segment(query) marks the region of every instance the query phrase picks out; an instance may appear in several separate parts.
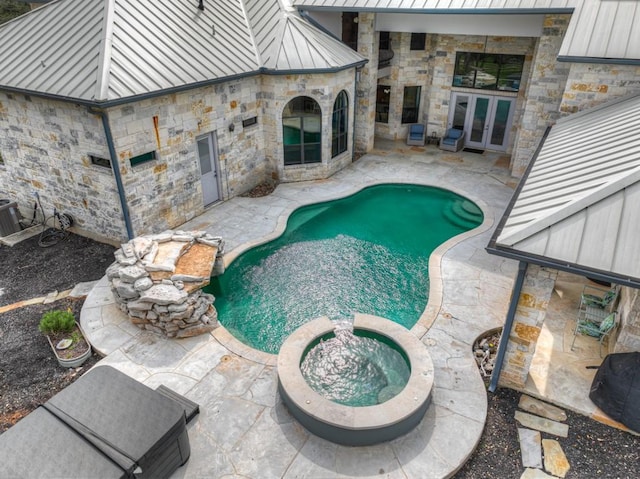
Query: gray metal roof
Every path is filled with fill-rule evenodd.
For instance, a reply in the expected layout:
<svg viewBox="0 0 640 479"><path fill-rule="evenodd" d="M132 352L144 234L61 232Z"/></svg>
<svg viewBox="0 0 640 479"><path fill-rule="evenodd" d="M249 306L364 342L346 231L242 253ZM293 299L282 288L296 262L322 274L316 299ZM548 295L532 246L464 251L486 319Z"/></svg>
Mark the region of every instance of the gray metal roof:
<svg viewBox="0 0 640 479"><path fill-rule="evenodd" d="M640 150L640 94L622 99L565 118L552 127L514 198L511 209L506 213L506 221L495 239L495 247L549 259L560 264L574 265L583 268L609 272L623 277L640 278Z"/></svg>
<svg viewBox="0 0 640 479"><path fill-rule="evenodd" d="M0 87L86 101L107 102L143 95L260 72L283 72L304 69L335 70L364 62L363 58L346 46L303 21L294 10L288 9L277 0L204 0L205 11L200 11L195 0L57 0L0 26Z"/></svg>
<svg viewBox="0 0 640 479"><path fill-rule="evenodd" d="M563 41L558 59L566 61L640 64L640 2L627 0L383 0L291 0L294 5L301 9L310 10L369 11L393 13L476 13L480 14L566 12L573 12L567 33Z"/></svg>

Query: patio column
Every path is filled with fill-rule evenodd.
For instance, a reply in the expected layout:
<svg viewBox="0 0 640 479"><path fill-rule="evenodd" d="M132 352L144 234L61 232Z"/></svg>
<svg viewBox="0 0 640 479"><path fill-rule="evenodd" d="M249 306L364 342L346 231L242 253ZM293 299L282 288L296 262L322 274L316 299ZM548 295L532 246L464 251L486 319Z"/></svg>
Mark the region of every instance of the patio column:
<svg viewBox="0 0 640 479"><path fill-rule="evenodd" d="M374 144L376 95L378 75L378 55L379 49L378 34L375 30L375 13L358 13L358 52L369 60L359 72L359 79L356 84L355 117L355 151L360 154L372 151Z"/></svg>
<svg viewBox="0 0 640 479"><path fill-rule="evenodd" d="M549 269L537 265L529 264L525 276L521 292L518 301L514 320L510 333L499 382L500 386L523 388L526 382L539 335L546 316L549 301L553 292L558 274L557 270Z"/></svg>
<svg viewBox="0 0 640 479"><path fill-rule="evenodd" d="M538 40L535 50L527 84L526 93L521 91L520 96L525 98L526 102L522 116L521 125L517 128L517 132L512 159L511 170L514 176L522 176L532 158L547 127L560 117L559 109L570 69L571 64L566 62L558 62L557 58L571 15L545 15L542 35Z"/></svg>

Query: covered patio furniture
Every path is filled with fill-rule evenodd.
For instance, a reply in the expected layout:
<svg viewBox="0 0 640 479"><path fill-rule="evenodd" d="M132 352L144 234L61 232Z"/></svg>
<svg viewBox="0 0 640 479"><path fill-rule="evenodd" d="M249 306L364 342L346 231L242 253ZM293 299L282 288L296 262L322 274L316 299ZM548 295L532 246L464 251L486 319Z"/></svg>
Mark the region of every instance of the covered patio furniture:
<svg viewBox="0 0 640 479"><path fill-rule="evenodd" d="M582 318L578 317L571 346L571 350L573 350L577 334L581 334L591 336L597 339L599 343L599 353L602 358L602 346L604 341L611 333L614 329L617 323L616 318L617 312L612 312L599 323L590 320L583 317Z"/></svg>
<svg viewBox="0 0 640 479"><path fill-rule="evenodd" d="M411 145L424 146L425 142L426 132L426 128L424 124L417 123L409 125L409 130L407 138L407 145Z"/></svg>
<svg viewBox="0 0 640 479"><path fill-rule="evenodd" d="M456 152L462 149L464 145L464 131L456 128L450 128L446 133L440 140L439 148L443 150Z"/></svg>

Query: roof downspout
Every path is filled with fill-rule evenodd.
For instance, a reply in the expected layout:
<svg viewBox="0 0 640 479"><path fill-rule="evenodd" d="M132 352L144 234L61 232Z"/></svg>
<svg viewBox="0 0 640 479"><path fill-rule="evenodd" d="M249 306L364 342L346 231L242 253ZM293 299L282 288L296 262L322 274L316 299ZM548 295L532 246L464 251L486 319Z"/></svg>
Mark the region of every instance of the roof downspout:
<svg viewBox="0 0 640 479"><path fill-rule="evenodd" d="M126 229L128 238L130 240L134 238L134 235L125 194L116 151L114 145L113 138L107 114L104 110L100 110L91 112L97 114L101 117L106 139L115 179Z"/></svg>
<svg viewBox="0 0 640 479"><path fill-rule="evenodd" d="M360 68L355 67L354 70L354 87L353 91L354 95L352 103L353 103L353 107L352 136L352 153L351 160L352 162L356 160L356 118L357 96L357 90L360 73Z"/></svg>
<svg viewBox="0 0 640 479"><path fill-rule="evenodd" d="M502 366L515 316L519 299L528 265L529 264L520 260L518 272L514 286L512 295L505 323L501 336L495 365L491 377L491 381L488 390L494 393L497 387Z"/></svg>

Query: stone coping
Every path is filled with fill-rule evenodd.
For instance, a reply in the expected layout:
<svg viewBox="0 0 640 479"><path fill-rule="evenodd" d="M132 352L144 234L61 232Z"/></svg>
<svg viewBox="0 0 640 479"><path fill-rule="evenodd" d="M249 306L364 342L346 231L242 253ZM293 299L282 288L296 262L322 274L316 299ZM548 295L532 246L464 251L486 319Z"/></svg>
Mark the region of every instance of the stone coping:
<svg viewBox="0 0 640 479"><path fill-rule="evenodd" d="M295 417L313 433L330 441L348 445L368 445L390 440L408 432L420 422L429 405L434 379L434 366L426 347L407 329L390 320L375 316L356 313L353 324L354 330L365 330L389 338L403 350L410 364L411 372L408 382L400 393L384 403L371 406L353 407L336 403L324 397L312 389L303 377L300 366L309 345L319 338L334 331L336 325L325 316L309 322L300 327L285 340L278 355L277 366L279 387L284 402Z"/></svg>

